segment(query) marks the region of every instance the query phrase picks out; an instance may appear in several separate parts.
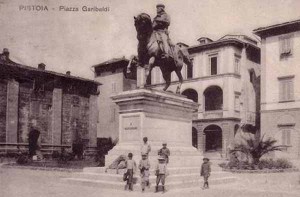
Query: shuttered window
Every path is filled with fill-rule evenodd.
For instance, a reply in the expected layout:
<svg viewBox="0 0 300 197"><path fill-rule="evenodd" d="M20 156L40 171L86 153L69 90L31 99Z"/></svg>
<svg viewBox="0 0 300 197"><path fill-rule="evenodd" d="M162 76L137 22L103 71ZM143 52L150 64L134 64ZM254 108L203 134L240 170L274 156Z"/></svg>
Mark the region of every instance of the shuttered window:
<svg viewBox="0 0 300 197"><path fill-rule="evenodd" d="M234 71L236 74L240 74L240 61L241 57L239 55L235 54L234 65Z"/></svg>
<svg viewBox="0 0 300 197"><path fill-rule="evenodd" d="M285 129L283 130L282 131L282 145L290 146L291 144L291 130L289 129Z"/></svg>
<svg viewBox="0 0 300 197"><path fill-rule="evenodd" d="M290 34L288 35L286 35L279 37L279 43L280 57L281 59L289 57L291 55L292 55L293 44L292 41L293 36Z"/></svg>
<svg viewBox="0 0 300 197"><path fill-rule="evenodd" d="M279 78L279 100L280 102L285 101L293 101L294 99L294 77L288 77L284 78Z"/></svg>

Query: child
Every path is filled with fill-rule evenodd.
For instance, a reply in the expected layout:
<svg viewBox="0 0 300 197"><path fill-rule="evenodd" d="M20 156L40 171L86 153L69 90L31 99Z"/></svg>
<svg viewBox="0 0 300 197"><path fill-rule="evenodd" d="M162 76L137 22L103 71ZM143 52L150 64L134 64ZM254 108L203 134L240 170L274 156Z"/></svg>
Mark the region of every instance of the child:
<svg viewBox="0 0 300 197"><path fill-rule="evenodd" d="M167 143L164 142L162 145L163 147L159 150L158 155L159 155L165 158L165 161L167 165L169 162L170 151L167 147Z"/></svg>
<svg viewBox="0 0 300 197"><path fill-rule="evenodd" d="M125 189L126 191L128 187L129 189L129 191L133 191L133 175L136 170L136 162L132 159L133 155L134 154L130 153L128 155L128 160L126 162L126 166L127 172L126 170L127 176L127 184L125 185Z"/></svg>
<svg viewBox="0 0 300 197"><path fill-rule="evenodd" d="M149 175L150 163L148 159L146 154L143 154L142 156L142 160L140 160L139 167L141 175L141 182L142 192L144 192L146 184L149 188L150 187L149 182Z"/></svg>
<svg viewBox="0 0 300 197"><path fill-rule="evenodd" d="M209 188L208 179L210 175L211 170L210 163L208 158L203 158L203 162L201 166L201 176L205 177L204 178L204 184L202 188L203 189L207 188L207 189Z"/></svg>
<svg viewBox="0 0 300 197"><path fill-rule="evenodd" d="M147 143L148 139L147 137L144 137L143 140L144 143L142 144L141 149L141 153L142 155L145 154L147 155L147 158L150 151L151 151L151 147L149 143L148 142Z"/></svg>
<svg viewBox="0 0 300 197"><path fill-rule="evenodd" d="M166 175L167 173L167 167L165 162L165 158L162 156L161 155L158 159L159 162L156 167L156 177L157 175L156 181L156 185L155 192L158 192L158 187L160 180L162 184L162 186L163 194L165 191L165 187L164 187Z"/></svg>

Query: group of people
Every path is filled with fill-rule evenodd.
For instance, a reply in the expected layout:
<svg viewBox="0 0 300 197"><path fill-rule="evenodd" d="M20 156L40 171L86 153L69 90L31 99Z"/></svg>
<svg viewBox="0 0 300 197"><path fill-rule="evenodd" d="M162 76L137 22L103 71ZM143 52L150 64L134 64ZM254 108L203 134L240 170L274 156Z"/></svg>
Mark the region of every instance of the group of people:
<svg viewBox="0 0 300 197"><path fill-rule="evenodd" d="M141 182L142 192L144 192L146 187L150 188L150 183L149 179L150 173L150 163L148 158L151 151L151 147L149 143L148 144L148 139L149 138L145 137L143 139L143 143L141 147L141 159L138 166L137 166L135 161L133 159L133 154L129 152L127 161L125 161L126 171L124 175L123 180L126 181L125 190L129 189L129 191L133 191L133 181L134 183L133 175L137 168L139 169L141 178ZM158 162L155 168L156 182L155 192L158 192L159 183L161 182L162 186L162 191L165 192L165 180L167 173L167 165L169 161L170 151L167 147L167 143L162 143L163 147L158 151Z"/></svg>
<svg viewBox="0 0 300 197"><path fill-rule="evenodd" d="M133 176L137 168L137 166L140 171L142 192L144 192L146 187L150 188L150 183L149 179L150 173L150 163L148 158L151 150L151 146L148 142L148 137L143 137L143 143L141 147L141 155L142 157L140 161L138 167L133 159L133 154L131 153L128 154L128 159L125 161L126 171L123 177L123 180L126 181L125 190L133 191L133 186L134 180ZM162 186L162 192L165 193L165 180L168 173L167 169L167 165L169 162L170 151L167 147L167 143L163 142L162 145L163 146L158 152L158 162L155 167L156 183L155 192L158 192L159 184L160 182ZM209 189L208 179L210 175L211 171L210 163L208 158L203 158L203 162L201 166L201 170L200 174L204 179L204 184L202 189Z"/></svg>

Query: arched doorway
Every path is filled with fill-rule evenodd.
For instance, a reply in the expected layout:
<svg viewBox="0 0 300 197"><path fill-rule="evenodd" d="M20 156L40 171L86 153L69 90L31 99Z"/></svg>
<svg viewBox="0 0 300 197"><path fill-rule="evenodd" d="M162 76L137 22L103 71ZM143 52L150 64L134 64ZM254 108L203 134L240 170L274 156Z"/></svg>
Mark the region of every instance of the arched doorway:
<svg viewBox="0 0 300 197"><path fill-rule="evenodd" d="M198 138L197 129L193 127L192 128L192 145L193 147L198 148Z"/></svg>
<svg viewBox="0 0 300 197"><path fill-rule="evenodd" d="M205 151L221 151L222 149L222 130L219 126L215 125L210 125L204 129L205 139Z"/></svg>
<svg viewBox="0 0 300 197"><path fill-rule="evenodd" d="M221 88L217 86L210 86L204 91L205 103L205 111L222 110L223 108L223 92Z"/></svg>
<svg viewBox="0 0 300 197"><path fill-rule="evenodd" d="M183 95L187 96L187 98L193 100L194 102L198 102L198 94L196 90L192 89L187 89L183 91L182 94Z"/></svg>

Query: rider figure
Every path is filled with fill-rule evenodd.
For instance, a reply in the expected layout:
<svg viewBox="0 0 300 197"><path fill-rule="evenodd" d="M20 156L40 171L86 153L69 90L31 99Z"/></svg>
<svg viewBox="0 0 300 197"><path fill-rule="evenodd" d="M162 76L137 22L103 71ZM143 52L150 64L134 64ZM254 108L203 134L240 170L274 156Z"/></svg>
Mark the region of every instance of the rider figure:
<svg viewBox="0 0 300 197"><path fill-rule="evenodd" d="M157 4L156 9L157 7L157 16L153 19L153 23L152 24L154 32L160 48L161 48L162 52L162 58L168 58L169 56L169 51L170 49L169 44L168 27L170 24L170 18L168 14L166 13L164 9L166 7L162 4Z"/></svg>

